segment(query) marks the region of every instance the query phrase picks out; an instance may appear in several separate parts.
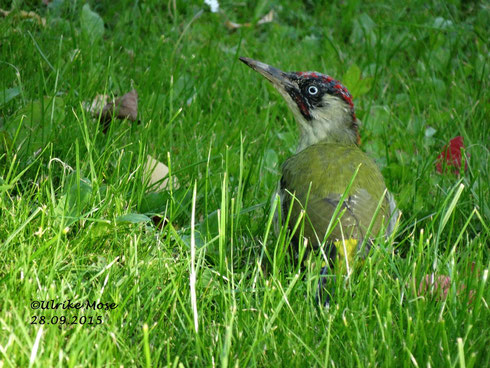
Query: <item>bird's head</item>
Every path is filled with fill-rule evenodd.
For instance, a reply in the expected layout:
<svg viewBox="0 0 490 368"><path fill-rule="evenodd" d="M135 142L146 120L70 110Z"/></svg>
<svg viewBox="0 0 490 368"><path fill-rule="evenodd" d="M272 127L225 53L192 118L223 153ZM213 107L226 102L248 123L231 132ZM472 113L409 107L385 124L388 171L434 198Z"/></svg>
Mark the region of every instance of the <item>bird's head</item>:
<svg viewBox="0 0 490 368"><path fill-rule="evenodd" d="M301 135L298 150L299 151L313 144L323 141L351 144L359 144L360 140L357 121L351 94L340 82L327 75L315 72L285 72L264 63L247 58L241 57L240 60L261 74L270 81L285 99L296 118L299 126Z"/></svg>

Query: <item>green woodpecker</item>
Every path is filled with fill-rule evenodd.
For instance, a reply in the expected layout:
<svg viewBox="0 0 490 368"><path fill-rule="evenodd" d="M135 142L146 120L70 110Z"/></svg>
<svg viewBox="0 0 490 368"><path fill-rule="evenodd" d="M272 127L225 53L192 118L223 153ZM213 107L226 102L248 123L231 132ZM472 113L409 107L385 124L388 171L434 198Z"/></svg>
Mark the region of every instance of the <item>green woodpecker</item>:
<svg viewBox="0 0 490 368"><path fill-rule="evenodd" d="M393 230L398 214L392 195L387 191L382 175L374 161L359 148L360 138L351 94L340 82L329 76L316 72L285 72L261 62L242 57L240 60L269 80L284 98L292 111L298 123L300 136L297 153L286 160L282 166L282 176L278 190L281 201L281 217L284 221L291 207L290 227L294 226L299 215L305 214L304 236L314 249L325 244L326 256L331 261L339 257L339 261L350 262L355 254L367 255L372 239L379 235L389 235ZM337 207L339 223L326 234ZM341 203L342 197L350 185L350 189Z"/></svg>

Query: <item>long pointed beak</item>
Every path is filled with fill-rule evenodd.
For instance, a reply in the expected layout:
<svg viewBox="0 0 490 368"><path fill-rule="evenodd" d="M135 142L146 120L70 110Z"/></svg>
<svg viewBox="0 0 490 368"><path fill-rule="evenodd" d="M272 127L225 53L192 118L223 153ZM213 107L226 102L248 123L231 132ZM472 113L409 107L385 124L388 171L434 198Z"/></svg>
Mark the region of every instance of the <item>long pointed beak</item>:
<svg viewBox="0 0 490 368"><path fill-rule="evenodd" d="M247 65L264 76L264 77L270 81L279 92L286 100L289 106L295 114L299 112L307 120L311 120L312 118L309 107L309 104L302 95L297 82L298 78L296 73L287 73L264 63L249 58L242 57L238 58Z"/></svg>
<svg viewBox="0 0 490 368"><path fill-rule="evenodd" d="M292 86L291 80L289 74L267 64L249 58L243 57L238 58L244 63L253 69L261 74L273 84L276 88L280 87L284 89L288 86Z"/></svg>

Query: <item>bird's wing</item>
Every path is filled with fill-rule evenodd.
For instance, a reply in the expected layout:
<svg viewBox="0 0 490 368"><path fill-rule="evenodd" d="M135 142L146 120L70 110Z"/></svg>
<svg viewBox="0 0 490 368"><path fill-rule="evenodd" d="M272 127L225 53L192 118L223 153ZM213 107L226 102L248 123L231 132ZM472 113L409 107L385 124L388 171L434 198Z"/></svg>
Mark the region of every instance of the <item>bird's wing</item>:
<svg viewBox="0 0 490 368"><path fill-rule="evenodd" d="M315 246L323 241L332 218L338 206L338 214L340 225L330 229L328 239L333 242L344 239L357 239L360 245L365 237L374 214L381 199L381 207L371 229L371 234L377 234L381 228L383 222L382 218L387 216L389 206L387 200L382 199L385 194L385 187L383 179L375 163L364 153L355 147L347 146L323 145L317 145L311 147L287 160L283 166L283 173L280 186L282 209L282 219L286 218L291 205L291 218L296 219L302 211L306 209L306 216L304 234ZM359 170L343 203L339 204L356 171L359 166Z"/></svg>

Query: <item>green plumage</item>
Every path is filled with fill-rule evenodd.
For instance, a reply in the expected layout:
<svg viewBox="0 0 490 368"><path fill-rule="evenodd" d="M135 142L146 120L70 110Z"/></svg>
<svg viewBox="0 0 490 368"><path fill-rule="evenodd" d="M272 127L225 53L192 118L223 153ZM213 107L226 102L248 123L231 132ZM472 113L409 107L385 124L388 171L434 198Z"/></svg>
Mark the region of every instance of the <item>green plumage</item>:
<svg viewBox="0 0 490 368"><path fill-rule="evenodd" d="M309 250L325 245L323 250L333 264L349 270L349 263L358 255L365 258L375 237L390 235L394 230L399 213L392 195L387 190L382 176L377 166L358 146L360 141L358 127L359 123L355 115L352 97L345 86L331 77L317 72L284 72L262 62L242 57L240 60L261 74L272 83L285 99L297 121L300 132L299 147L300 152L288 159L283 165L279 194L281 198L281 222L287 221L289 228L293 230L299 219L304 217L304 228L295 231L295 244L299 246L307 239ZM329 304L330 296L324 296L326 279L322 277L319 282L317 300L325 305ZM330 265L324 265L321 272L322 276L328 273Z"/></svg>
<svg viewBox="0 0 490 368"><path fill-rule="evenodd" d="M283 164L282 171L281 186L282 218L285 219L290 208L293 192L297 199L294 203L292 209L292 216L289 222L292 227L302 208L306 208L307 218L305 222L304 235L315 248L319 245L318 240L322 242L331 219L344 192L348 187L358 167L359 171L341 208L344 212L340 220L341 226L337 225L333 230L328 238L330 242L346 239L357 239L360 247L363 241L379 202L384 195L386 187L382 176L374 161L355 145L332 143L317 143L292 156ZM390 215L390 206L388 201L385 197L371 230L369 238L377 235L383 226L387 225Z"/></svg>

